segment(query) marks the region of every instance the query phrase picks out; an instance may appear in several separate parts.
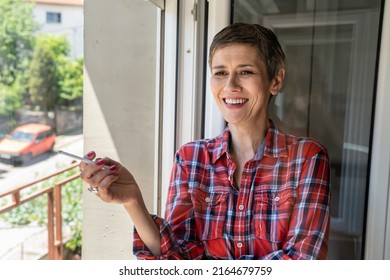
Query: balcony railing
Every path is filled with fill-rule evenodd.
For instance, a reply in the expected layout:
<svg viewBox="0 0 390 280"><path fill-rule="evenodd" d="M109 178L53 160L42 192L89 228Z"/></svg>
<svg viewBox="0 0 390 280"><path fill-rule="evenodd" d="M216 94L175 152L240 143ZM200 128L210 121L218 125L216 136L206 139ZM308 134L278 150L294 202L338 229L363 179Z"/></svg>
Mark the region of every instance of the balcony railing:
<svg viewBox="0 0 390 280"><path fill-rule="evenodd" d="M20 186L15 187L4 192L0 193L0 200L4 198L10 198L6 204L0 208L0 215L17 207L27 202L47 194L47 203L48 219L47 223L48 239L48 252L47 259L52 260L63 260L63 245L62 222L62 215L61 211L62 203L61 190L63 186L79 177L80 173L78 172L49 186L34 191L33 187L56 176L71 170L77 167L79 163L75 163L56 172L36 180ZM22 190L31 191L25 196L21 195Z"/></svg>

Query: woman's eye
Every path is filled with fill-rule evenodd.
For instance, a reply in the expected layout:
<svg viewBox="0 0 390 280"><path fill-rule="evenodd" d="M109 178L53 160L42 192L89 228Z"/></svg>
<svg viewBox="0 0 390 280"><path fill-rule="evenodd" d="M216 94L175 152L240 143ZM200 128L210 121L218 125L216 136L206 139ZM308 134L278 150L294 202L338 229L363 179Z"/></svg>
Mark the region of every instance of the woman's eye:
<svg viewBox="0 0 390 280"><path fill-rule="evenodd" d="M214 76L221 76L226 75L226 73L222 71L218 71L220 72L216 72L215 71Z"/></svg>
<svg viewBox="0 0 390 280"><path fill-rule="evenodd" d="M241 70L241 75L246 75L253 74L253 72L248 70L243 70L242 72Z"/></svg>

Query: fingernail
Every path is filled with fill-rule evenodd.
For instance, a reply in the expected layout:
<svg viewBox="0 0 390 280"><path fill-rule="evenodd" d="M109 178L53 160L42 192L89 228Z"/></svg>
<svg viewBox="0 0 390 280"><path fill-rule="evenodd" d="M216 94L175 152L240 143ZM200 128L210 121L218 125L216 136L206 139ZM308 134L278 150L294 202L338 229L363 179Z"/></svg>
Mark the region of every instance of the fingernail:
<svg viewBox="0 0 390 280"><path fill-rule="evenodd" d="M116 165L113 165L109 167L109 170L114 171L118 168L117 167Z"/></svg>
<svg viewBox="0 0 390 280"><path fill-rule="evenodd" d="M100 159L96 161L96 164L99 165L103 165L105 163L104 159Z"/></svg>
<svg viewBox="0 0 390 280"><path fill-rule="evenodd" d="M93 157L95 153L94 151L90 151L87 155L87 157Z"/></svg>

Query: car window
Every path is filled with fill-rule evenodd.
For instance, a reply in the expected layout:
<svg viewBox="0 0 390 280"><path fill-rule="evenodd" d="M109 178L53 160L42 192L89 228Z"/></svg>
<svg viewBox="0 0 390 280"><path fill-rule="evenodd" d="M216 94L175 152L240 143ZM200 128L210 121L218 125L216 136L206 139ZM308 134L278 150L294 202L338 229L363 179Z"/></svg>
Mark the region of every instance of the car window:
<svg viewBox="0 0 390 280"><path fill-rule="evenodd" d="M44 132L40 132L42 133L39 133L36 139L36 143L37 142L41 141L44 137Z"/></svg>
<svg viewBox="0 0 390 280"><path fill-rule="evenodd" d="M33 140L34 136L34 134L30 133L28 133L20 131L15 131L13 132L7 136L8 139L20 141L27 142L31 142Z"/></svg>
<svg viewBox="0 0 390 280"><path fill-rule="evenodd" d="M54 134L53 130L49 129L51 130L48 130L46 133L47 138L48 137Z"/></svg>

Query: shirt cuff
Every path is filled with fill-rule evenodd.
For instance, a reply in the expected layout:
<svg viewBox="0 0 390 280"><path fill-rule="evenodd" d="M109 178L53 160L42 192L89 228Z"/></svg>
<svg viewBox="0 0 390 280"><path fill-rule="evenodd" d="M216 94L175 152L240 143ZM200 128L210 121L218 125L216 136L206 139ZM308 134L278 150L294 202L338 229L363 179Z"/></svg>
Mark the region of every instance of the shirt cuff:
<svg viewBox="0 0 390 280"><path fill-rule="evenodd" d="M162 218L155 215L151 215L152 218L155 224L159 227L160 234L161 256L154 256L152 253L143 242L140 237L135 227L134 226L134 231L133 252L137 259L146 260L175 259L179 259L178 253L179 249L174 235L169 224Z"/></svg>

